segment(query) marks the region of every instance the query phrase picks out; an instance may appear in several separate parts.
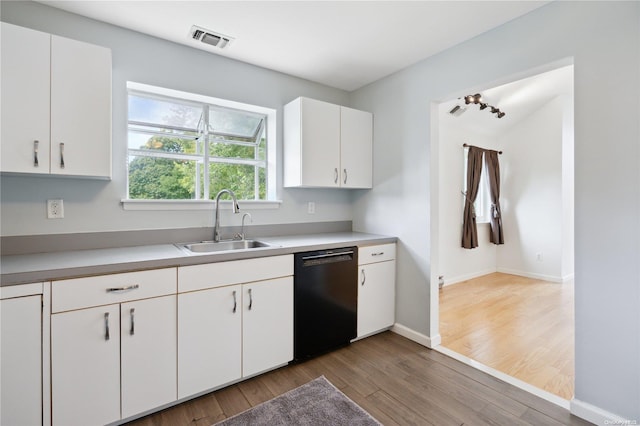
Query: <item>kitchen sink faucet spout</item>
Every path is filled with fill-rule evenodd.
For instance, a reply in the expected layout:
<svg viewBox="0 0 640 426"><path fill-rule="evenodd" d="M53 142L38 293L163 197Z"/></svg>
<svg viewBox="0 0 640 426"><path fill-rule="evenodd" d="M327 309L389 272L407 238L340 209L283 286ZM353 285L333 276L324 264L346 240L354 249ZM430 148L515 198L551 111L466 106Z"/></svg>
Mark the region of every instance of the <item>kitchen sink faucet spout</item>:
<svg viewBox="0 0 640 426"><path fill-rule="evenodd" d="M215 217L213 242L220 242L220 224L219 213L220 197L225 193L229 194L232 199L232 209L234 214L239 213L239 206L235 195L232 190L227 189L223 189L216 194Z"/></svg>

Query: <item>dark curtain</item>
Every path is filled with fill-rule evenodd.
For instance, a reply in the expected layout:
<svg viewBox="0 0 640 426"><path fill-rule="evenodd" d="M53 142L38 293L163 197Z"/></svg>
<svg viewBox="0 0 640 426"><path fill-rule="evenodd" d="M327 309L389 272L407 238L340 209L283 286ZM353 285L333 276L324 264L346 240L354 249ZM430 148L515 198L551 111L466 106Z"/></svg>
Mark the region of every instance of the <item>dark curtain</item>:
<svg viewBox="0 0 640 426"><path fill-rule="evenodd" d="M500 204L499 200L500 192L500 174L498 152L494 151L485 151L485 164L487 168L487 173L489 181L489 189L491 200L491 207L490 222L491 226L490 235L490 242L498 245L504 243Z"/></svg>
<svg viewBox="0 0 640 426"><path fill-rule="evenodd" d="M465 203L463 217L462 247L469 249L478 247L478 241L475 210L474 205L478 192L482 168L482 162L483 150L479 148L471 146L468 151L467 170L467 179L466 186L467 190L465 194Z"/></svg>

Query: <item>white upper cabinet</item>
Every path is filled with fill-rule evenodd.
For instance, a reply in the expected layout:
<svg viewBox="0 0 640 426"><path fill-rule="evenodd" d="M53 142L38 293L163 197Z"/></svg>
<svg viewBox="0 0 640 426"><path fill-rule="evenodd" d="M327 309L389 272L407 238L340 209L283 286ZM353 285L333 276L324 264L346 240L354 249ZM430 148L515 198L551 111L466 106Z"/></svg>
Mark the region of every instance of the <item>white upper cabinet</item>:
<svg viewBox="0 0 640 426"><path fill-rule="evenodd" d="M341 115L341 186L345 188L372 188L372 170L373 156L372 151L373 129L373 118L371 113L350 108L344 107L340 107Z"/></svg>
<svg viewBox="0 0 640 426"><path fill-rule="evenodd" d="M284 187L323 187L372 188L372 114L308 98L300 97L284 106Z"/></svg>
<svg viewBox="0 0 640 426"><path fill-rule="evenodd" d="M111 175L111 51L105 48L52 35L51 44L51 173L63 175L107 177Z"/></svg>
<svg viewBox="0 0 640 426"><path fill-rule="evenodd" d="M1 164L0 171L8 172L49 173L50 119L50 35L2 22L0 27L1 33L1 124L0 128Z"/></svg>
<svg viewBox="0 0 640 426"><path fill-rule="evenodd" d="M8 24L3 22L1 28L2 38L2 93L1 97L2 107L1 155L0 172L27 173L106 178L111 178L111 53L109 49Z"/></svg>

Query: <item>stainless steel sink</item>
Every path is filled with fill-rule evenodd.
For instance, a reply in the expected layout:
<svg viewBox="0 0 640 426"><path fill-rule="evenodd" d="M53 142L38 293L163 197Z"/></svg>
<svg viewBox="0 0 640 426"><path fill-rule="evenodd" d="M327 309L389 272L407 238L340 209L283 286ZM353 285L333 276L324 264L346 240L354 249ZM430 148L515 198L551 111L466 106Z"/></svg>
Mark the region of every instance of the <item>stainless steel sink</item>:
<svg viewBox="0 0 640 426"><path fill-rule="evenodd" d="M237 250L247 250L259 248L274 247L274 245L256 240L233 240L231 241L222 241L218 242L208 241L193 243L177 244L178 247L192 253L207 253Z"/></svg>

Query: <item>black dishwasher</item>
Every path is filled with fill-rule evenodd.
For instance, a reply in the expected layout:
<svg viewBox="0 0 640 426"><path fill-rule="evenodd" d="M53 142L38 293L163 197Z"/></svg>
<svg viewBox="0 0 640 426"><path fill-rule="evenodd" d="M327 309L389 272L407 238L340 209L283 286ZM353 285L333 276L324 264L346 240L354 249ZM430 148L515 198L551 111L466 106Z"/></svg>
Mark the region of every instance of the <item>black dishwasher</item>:
<svg viewBox="0 0 640 426"><path fill-rule="evenodd" d="M342 248L300 253L295 254L294 273L294 361L301 361L345 345L357 336L357 247Z"/></svg>

